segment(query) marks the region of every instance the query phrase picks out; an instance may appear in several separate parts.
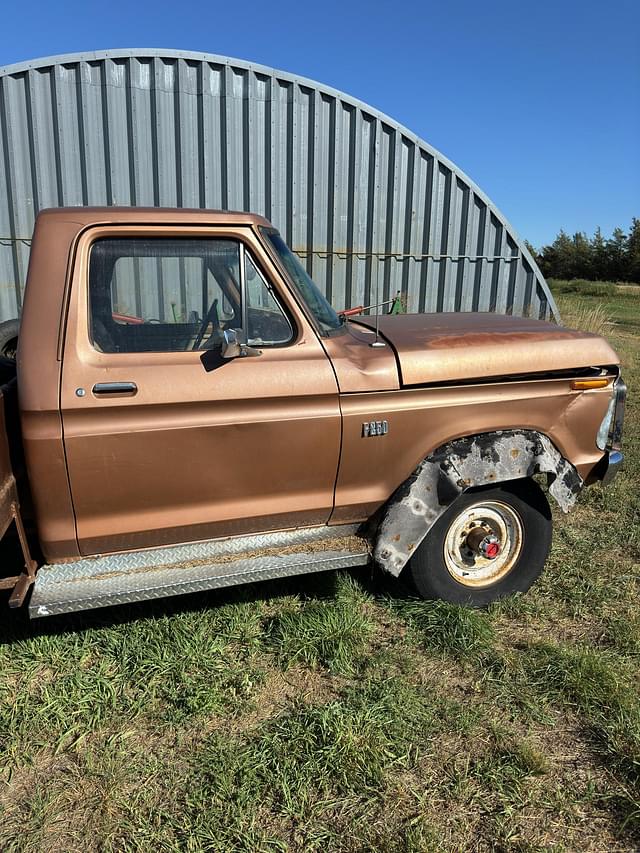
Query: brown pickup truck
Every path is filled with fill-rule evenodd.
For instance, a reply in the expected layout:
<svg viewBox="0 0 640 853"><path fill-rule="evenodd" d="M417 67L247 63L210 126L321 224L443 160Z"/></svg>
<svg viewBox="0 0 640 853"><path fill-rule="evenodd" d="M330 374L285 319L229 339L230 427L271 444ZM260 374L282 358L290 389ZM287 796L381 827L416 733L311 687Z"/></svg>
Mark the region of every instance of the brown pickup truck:
<svg viewBox="0 0 640 853"><path fill-rule="evenodd" d="M341 316L334 311L275 229L258 215L196 210L73 208L41 212L35 227L17 354L17 375L3 386L5 426L0 434L0 533L17 525L25 561L23 574L0 581L14 607L29 598L29 613L35 617L291 575L374 563L395 577L403 573L422 596L480 605L530 586L542 570L550 545L551 517L542 483L565 512L586 483L611 480L622 461L620 446L625 390L615 353L603 338L537 320L490 314Z"/></svg>

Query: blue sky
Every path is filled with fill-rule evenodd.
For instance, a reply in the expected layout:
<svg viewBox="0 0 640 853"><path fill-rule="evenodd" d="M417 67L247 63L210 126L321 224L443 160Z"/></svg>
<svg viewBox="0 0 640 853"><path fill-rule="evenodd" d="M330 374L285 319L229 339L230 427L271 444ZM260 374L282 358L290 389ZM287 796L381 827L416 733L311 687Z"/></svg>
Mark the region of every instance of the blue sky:
<svg viewBox="0 0 640 853"><path fill-rule="evenodd" d="M398 120L454 161L489 195L521 235L538 246L551 241L559 229L592 231L599 225L608 234L616 225L628 226L632 216L640 216L640 0L615 0L606 4L592 0L509 0L460 0L448 3L399 1L386 4L371 2L236 2L114 0L93 5L77 0L4 4L0 24L0 66L47 55L122 47L156 47L203 51L245 59L315 79L365 101Z"/></svg>

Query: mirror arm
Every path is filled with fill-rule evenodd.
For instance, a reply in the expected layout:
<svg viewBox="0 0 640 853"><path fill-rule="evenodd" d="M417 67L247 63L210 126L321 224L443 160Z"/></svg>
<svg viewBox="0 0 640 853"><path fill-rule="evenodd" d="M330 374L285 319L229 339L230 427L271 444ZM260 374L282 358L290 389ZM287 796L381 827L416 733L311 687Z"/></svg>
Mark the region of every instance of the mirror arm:
<svg viewBox="0 0 640 853"><path fill-rule="evenodd" d="M240 357L254 357L262 355L262 351L254 347L244 344L240 348Z"/></svg>
<svg viewBox="0 0 640 853"><path fill-rule="evenodd" d="M244 338L243 330L228 329L223 331L223 338L221 354L223 358L230 359L240 357L253 357L262 355L262 351L246 344Z"/></svg>

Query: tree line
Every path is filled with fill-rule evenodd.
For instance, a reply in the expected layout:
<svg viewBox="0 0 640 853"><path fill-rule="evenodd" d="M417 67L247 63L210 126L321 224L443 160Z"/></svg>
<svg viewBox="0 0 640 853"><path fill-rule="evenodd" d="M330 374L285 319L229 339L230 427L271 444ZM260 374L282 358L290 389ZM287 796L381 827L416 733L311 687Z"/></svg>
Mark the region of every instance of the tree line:
<svg viewBox="0 0 640 853"><path fill-rule="evenodd" d="M537 250L528 243L528 247L546 278L618 281L640 283L640 219L634 217L627 232L620 228L615 228L611 236L605 239L599 227L591 238L585 232L578 232L571 236L562 229L552 243Z"/></svg>

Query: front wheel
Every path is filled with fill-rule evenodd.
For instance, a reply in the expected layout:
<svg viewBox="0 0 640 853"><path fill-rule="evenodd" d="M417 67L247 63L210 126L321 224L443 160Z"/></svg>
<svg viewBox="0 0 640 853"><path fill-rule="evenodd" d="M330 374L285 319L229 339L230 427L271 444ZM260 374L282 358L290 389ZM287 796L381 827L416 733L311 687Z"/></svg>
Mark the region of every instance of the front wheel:
<svg viewBox="0 0 640 853"><path fill-rule="evenodd" d="M550 548L552 527L549 505L541 488L533 480L519 480L492 487L463 493L445 512L433 526L405 568L421 597L481 607L506 595L527 590L542 572Z"/></svg>

